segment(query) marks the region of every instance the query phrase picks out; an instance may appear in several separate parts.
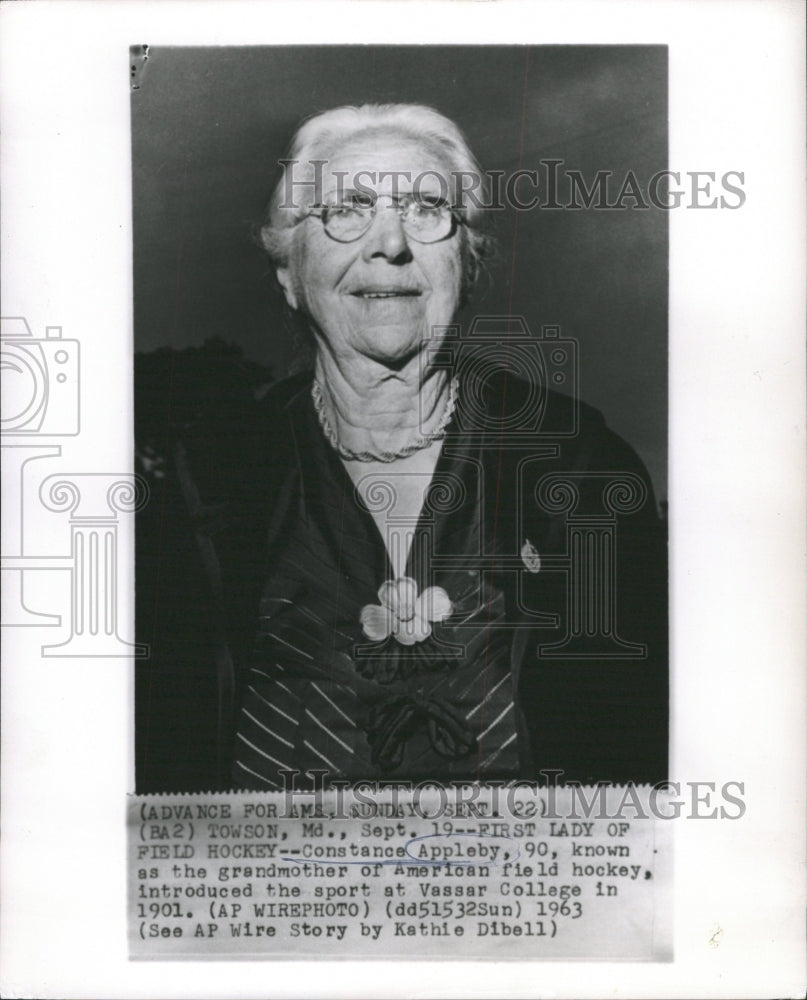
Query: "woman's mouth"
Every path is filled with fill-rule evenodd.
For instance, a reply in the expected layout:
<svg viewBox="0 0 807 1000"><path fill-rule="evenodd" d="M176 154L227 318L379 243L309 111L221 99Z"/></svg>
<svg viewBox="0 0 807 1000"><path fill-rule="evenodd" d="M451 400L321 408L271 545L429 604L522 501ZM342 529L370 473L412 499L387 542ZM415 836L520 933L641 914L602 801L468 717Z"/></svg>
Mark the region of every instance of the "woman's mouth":
<svg viewBox="0 0 807 1000"><path fill-rule="evenodd" d="M408 288L364 288L351 291L350 294L355 297L363 299L376 299L405 298L418 297L422 294L420 290Z"/></svg>

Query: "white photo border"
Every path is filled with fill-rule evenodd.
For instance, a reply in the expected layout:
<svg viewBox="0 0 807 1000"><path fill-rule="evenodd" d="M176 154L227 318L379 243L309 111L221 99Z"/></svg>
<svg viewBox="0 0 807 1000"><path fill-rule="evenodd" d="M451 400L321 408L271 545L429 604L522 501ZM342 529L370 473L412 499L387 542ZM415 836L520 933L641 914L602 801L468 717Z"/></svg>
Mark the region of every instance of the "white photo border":
<svg viewBox="0 0 807 1000"><path fill-rule="evenodd" d="M126 945L125 793L133 788L133 668L125 658L42 659L37 629L3 629L3 995L100 997L418 996L796 996L804 989L804 481L804 6L799 3L710 2L361 2L99 3L66 1L3 5L0 86L3 128L3 315L24 316L37 337L53 324L82 344L82 426L91 427L70 452L73 472L132 469L132 255L128 54L130 45L209 45L431 41L474 44L661 44L669 46L671 169L744 172L747 202L734 212L677 211L670 214L670 478L673 778L684 781L744 781L747 813L739 822L680 821L676 828L674 962L667 964L424 962L403 977L386 963L129 962ZM133 579L131 531L123 549L125 579ZM134 606L129 587L122 618L131 622Z"/></svg>

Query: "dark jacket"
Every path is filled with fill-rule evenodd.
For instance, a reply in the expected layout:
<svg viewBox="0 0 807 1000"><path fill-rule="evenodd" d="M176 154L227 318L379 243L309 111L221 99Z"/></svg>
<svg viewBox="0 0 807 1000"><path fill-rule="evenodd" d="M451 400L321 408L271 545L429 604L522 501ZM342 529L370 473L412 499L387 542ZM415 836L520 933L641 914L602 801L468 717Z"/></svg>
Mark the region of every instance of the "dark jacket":
<svg viewBox="0 0 807 1000"><path fill-rule="evenodd" d="M463 393L446 443L476 442L484 485L485 543L505 581L509 614L523 625L515 639L523 652L517 690L533 751L522 777L542 780L541 770L563 770L563 780L655 782L667 777L668 706L666 604L666 539L647 473L634 451L608 428L599 412L559 394L545 393L511 377L496 378ZM309 390L311 377L304 375L278 382L259 403L246 398L221 413L205 412L179 429L164 476L138 531L138 640L151 643L152 657L137 669L137 791L210 789L228 786L229 750L241 672L249 661L261 588L274 552L294 514L303 457L296 452L288 403Z"/></svg>

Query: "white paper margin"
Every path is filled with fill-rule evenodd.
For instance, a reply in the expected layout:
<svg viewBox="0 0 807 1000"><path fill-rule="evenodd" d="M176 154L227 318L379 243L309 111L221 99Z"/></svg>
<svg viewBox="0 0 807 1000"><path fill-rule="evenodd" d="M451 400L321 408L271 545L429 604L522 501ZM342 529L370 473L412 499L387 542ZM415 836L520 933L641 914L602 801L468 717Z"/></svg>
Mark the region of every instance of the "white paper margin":
<svg viewBox="0 0 807 1000"><path fill-rule="evenodd" d="M75 472L131 468L131 223L129 97L125 70L128 46L314 43L357 41L513 44L656 43L670 45L670 163L673 170L744 170L747 204L736 212L671 211L671 465L673 777L680 780L744 781L748 812L740 822L679 821L675 840L675 961L671 965L568 963L423 963L405 975L382 963L130 963L126 956L124 791L132 787L132 673L124 660L42 660L35 630L3 629L2 995L159 997L346 996L581 996L736 997L801 995L804 987L804 365L804 7L800 2L404 3L170 3L39 2L1 6L3 315L25 315L36 336L53 323L82 342L85 427Z"/></svg>

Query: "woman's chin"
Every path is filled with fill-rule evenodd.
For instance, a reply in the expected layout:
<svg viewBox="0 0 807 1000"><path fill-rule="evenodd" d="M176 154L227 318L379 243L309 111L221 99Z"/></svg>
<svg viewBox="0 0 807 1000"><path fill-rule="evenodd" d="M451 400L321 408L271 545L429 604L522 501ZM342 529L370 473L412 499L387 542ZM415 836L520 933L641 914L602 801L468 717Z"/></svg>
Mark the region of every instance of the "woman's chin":
<svg viewBox="0 0 807 1000"><path fill-rule="evenodd" d="M357 345L360 352L372 360L391 366L400 366L417 355L422 347L423 339L419 333L414 335L410 329L402 329L391 325L363 331L362 341L361 345Z"/></svg>

